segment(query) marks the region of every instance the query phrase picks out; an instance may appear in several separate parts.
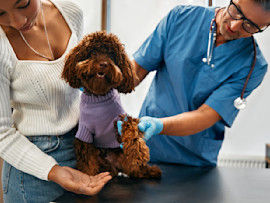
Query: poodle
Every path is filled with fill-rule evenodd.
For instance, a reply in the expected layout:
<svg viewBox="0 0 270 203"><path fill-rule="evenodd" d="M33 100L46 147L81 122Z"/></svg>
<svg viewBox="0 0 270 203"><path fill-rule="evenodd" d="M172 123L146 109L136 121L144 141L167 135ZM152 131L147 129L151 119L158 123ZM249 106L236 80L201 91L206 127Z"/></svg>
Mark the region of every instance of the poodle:
<svg viewBox="0 0 270 203"><path fill-rule="evenodd" d="M76 153L77 165L77 169L89 175L95 175L103 171L110 171L112 176L116 176L120 173L124 173L130 177L141 178L157 178L161 177L161 171L159 167L148 165L149 157L149 150L143 138L143 133L139 131L138 126L139 119L127 116L121 104L119 93L129 93L135 88L134 82L137 78L131 62L125 51L124 47L116 35L103 31L99 31L85 36L76 47L73 48L67 56L63 72L62 77L73 88L84 88L81 98L80 110L79 127L74 144ZM123 121L121 135L118 134L116 124L117 120ZM120 143L123 143L123 148L120 147Z"/></svg>

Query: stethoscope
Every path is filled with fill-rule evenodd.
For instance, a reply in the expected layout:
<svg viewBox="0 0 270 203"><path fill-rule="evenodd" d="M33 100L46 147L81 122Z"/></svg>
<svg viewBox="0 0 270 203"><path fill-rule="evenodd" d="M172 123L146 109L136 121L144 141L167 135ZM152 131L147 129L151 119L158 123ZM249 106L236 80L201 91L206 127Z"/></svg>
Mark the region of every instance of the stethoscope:
<svg viewBox="0 0 270 203"><path fill-rule="evenodd" d="M216 17L218 13L221 9L219 9L216 13L214 18L212 20L210 26L209 37L208 41L207 54L207 58L204 58L201 60L212 68L214 68L214 64L212 63L211 62L216 39ZM234 102L234 107L239 110L240 110L244 109L247 105L246 100L244 97L245 90L248 82L253 71L255 65L256 59L257 50L256 49L256 44L253 36L251 36L251 37L253 44L253 48L254 52L253 61L251 68L244 84L241 94L241 96L235 99Z"/></svg>

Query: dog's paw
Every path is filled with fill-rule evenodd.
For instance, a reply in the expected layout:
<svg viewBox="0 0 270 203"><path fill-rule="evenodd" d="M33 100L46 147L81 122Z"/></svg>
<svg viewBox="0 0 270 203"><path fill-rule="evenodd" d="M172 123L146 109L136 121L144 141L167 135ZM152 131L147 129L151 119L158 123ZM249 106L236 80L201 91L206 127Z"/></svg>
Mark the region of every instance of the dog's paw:
<svg viewBox="0 0 270 203"><path fill-rule="evenodd" d="M119 172L118 175L119 177L123 177L127 178L130 177L126 174L122 172Z"/></svg>

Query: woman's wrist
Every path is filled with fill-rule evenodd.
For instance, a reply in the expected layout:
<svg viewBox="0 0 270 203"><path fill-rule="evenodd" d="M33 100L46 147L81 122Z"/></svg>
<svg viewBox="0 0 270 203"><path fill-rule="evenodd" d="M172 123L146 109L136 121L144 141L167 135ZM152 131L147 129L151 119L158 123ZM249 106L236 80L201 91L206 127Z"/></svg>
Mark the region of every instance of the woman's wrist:
<svg viewBox="0 0 270 203"><path fill-rule="evenodd" d="M55 182L55 181L57 177L57 172L60 168L62 166L60 166L56 164L56 165L53 166L50 171L48 175L48 180L51 181Z"/></svg>

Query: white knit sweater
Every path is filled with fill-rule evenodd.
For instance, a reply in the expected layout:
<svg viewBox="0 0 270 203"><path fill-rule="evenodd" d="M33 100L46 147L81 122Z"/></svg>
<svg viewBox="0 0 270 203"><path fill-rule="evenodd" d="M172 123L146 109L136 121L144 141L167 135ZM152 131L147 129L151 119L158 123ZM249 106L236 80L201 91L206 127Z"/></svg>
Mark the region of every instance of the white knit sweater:
<svg viewBox="0 0 270 203"><path fill-rule="evenodd" d="M54 61L42 61L18 60L2 28L0 26L0 125L0 156L9 163L20 170L44 180L48 180L48 174L52 167L57 163L53 158L44 153L28 140L25 136L44 135L60 135L64 134L73 128L78 122L79 113L80 91L72 88L60 78L64 63L65 56L71 48L75 46L82 35L83 19L82 12L77 5L69 1L63 0L54 0L52 1L61 13L66 21L72 32L67 49L61 57ZM13 114L10 108L14 109Z"/></svg>

